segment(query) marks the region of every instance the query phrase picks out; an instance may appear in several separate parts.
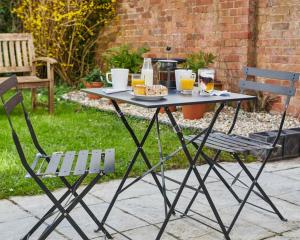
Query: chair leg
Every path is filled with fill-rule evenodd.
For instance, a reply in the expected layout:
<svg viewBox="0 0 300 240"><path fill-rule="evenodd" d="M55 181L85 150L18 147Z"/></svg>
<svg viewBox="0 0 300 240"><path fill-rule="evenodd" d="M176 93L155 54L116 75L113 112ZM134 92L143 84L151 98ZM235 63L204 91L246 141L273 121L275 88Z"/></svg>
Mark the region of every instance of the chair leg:
<svg viewBox="0 0 300 240"><path fill-rule="evenodd" d="M37 104L36 103L37 99L36 101L36 90L37 89L33 88L31 90L32 106L33 111L35 109Z"/></svg>
<svg viewBox="0 0 300 240"><path fill-rule="evenodd" d="M275 205L264 191L263 189L258 182L258 179L264 167L264 165L263 165L257 174L257 175L255 178L247 168L243 162L236 153L235 156L235 157L238 162L243 169L247 175L257 188L262 195L263 196L263 200L269 204L274 211L282 221L287 221L280 212Z"/></svg>
<svg viewBox="0 0 300 240"><path fill-rule="evenodd" d="M47 238L51 233L59 224L65 217L82 238L82 239L86 239L88 240L87 236L85 235L81 229L75 222L71 217L69 214L76 206L82 199L92 188L97 182L101 177L101 174L98 174L86 187L73 201L66 209L63 209L62 213L50 227L45 230L40 238L40 240L43 240ZM83 175L83 179L85 176L87 175ZM54 199L54 203L55 205L55 201Z"/></svg>
<svg viewBox="0 0 300 240"><path fill-rule="evenodd" d="M100 172L86 187L81 193L77 195L70 205L65 209L61 204L60 200L64 197L65 199L68 194L66 193L65 192L64 196L59 200L58 201L42 181L40 178L35 175L33 177L34 179L40 187L46 194L53 203L54 205L48 212L48 214L51 210L52 212L57 208L61 213L61 214L53 223L53 224L46 228L42 234L39 239L42 240L47 238L63 219L66 218L74 229L78 232L82 239L87 240L88 240L88 238L78 225L69 214L75 207L77 204L81 202L83 197L88 193L101 177L101 176ZM85 178L88 175L86 174L80 177L73 186L75 190L79 185ZM45 219L44 219L37 224L41 224L40 222L45 221ZM23 238L27 240L29 236L28 235L27 238ZM108 237L112 237L109 234Z"/></svg>
<svg viewBox="0 0 300 240"><path fill-rule="evenodd" d="M51 115L54 111L54 85L52 81L50 81L48 91L48 104L49 112Z"/></svg>
<svg viewBox="0 0 300 240"><path fill-rule="evenodd" d="M99 230L100 230L110 239L112 239L112 236L110 234L97 218L84 201L81 199L79 202L84 209L87 213L90 216L97 226ZM70 188L71 184L68 182L66 178L62 177L61 178L62 182L66 185L66 187ZM72 193L74 197L78 197L78 194L75 188L75 190L70 193Z"/></svg>
<svg viewBox="0 0 300 240"><path fill-rule="evenodd" d="M46 219L50 217L57 207L54 205L47 211L49 212L45 213L43 217L37 222L35 226L33 226L31 230L27 233L23 239L24 240L28 239L45 221ZM80 179L78 179L72 186L71 184L69 188L68 186L68 189L58 201L61 204L72 192L74 187L75 187L82 182L83 179L79 182Z"/></svg>

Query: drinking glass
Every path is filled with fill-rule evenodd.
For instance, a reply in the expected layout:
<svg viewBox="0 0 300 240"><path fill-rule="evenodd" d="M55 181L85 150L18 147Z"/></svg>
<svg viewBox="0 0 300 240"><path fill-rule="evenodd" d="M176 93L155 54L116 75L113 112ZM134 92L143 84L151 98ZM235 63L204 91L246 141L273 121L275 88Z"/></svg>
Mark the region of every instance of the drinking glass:
<svg viewBox="0 0 300 240"><path fill-rule="evenodd" d="M195 82L196 78L196 76L193 72L192 74L185 75L181 75L180 78L180 88L184 94L185 93L189 92L191 93L194 87Z"/></svg>
<svg viewBox="0 0 300 240"><path fill-rule="evenodd" d="M145 85L145 81L146 80L142 79L141 74L132 74L131 77L131 83L132 87L136 86L137 85Z"/></svg>
<svg viewBox="0 0 300 240"><path fill-rule="evenodd" d="M200 95L209 95L214 89L214 84L215 70L213 69L199 69L198 72L198 76L200 87Z"/></svg>

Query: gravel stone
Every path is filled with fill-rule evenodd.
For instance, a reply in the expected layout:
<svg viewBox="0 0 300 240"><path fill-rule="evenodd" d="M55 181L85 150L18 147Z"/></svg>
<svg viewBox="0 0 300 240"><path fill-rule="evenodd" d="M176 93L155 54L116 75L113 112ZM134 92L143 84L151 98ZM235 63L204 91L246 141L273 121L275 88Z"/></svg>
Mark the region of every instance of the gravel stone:
<svg viewBox="0 0 300 240"><path fill-rule="evenodd" d="M273 130L277 130L281 119L281 115L277 113L255 112L247 112L240 110L239 116L233 132L235 134L247 136L249 133ZM91 100L87 98L87 94L79 91L74 91L63 95L63 99L81 104L83 106L91 107L107 111L115 111L113 106L108 99L104 98L97 100ZM184 119L179 106L178 111L173 113L180 126L184 128L190 128L203 129L208 126L215 112L208 112L202 119L192 120L188 120ZM233 107L226 106L220 114L214 128L217 131L226 132L230 128L235 111ZM149 119L153 116L155 109L148 109L132 105L133 104L121 103L121 109L125 114L144 119ZM300 123L298 119L287 115L284 126L284 129L299 127ZM164 123L170 124L170 123L166 114L162 113L159 117L160 121Z"/></svg>

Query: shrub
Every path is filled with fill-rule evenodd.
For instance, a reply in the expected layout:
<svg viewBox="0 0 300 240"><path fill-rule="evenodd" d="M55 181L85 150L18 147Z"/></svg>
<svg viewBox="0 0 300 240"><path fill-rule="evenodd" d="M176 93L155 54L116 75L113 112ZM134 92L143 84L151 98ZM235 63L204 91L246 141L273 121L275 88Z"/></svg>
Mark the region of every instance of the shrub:
<svg viewBox="0 0 300 240"><path fill-rule="evenodd" d="M7 33L19 30L18 26L18 22L15 18L14 14L11 13L11 9L15 6L17 0L1 0L0 3L0 33Z"/></svg>
<svg viewBox="0 0 300 240"><path fill-rule="evenodd" d="M104 59L106 66L107 69L112 68L127 68L132 73L136 73L140 71L142 67L143 63L143 54L147 52L149 52L149 48L145 46L139 48L135 50L129 45L126 44L121 46L108 49L105 53L101 54Z"/></svg>
<svg viewBox="0 0 300 240"><path fill-rule="evenodd" d="M24 0L13 10L21 20L23 24L24 30L33 34L35 41L35 46L37 51L37 55L52 57L57 59L59 63L56 68L56 72L58 73L62 80L71 85L76 84L82 76L83 76L94 67L94 46L101 28L105 25L109 23L111 19L115 16L115 0L70 0L66 1L60 0Z"/></svg>
<svg viewBox="0 0 300 240"><path fill-rule="evenodd" d="M197 52L199 53L194 53L189 55L187 58L186 63L186 67L192 70L196 73L197 73L198 69L202 68L206 68L211 64L215 62L216 56L211 53L206 53L202 51Z"/></svg>

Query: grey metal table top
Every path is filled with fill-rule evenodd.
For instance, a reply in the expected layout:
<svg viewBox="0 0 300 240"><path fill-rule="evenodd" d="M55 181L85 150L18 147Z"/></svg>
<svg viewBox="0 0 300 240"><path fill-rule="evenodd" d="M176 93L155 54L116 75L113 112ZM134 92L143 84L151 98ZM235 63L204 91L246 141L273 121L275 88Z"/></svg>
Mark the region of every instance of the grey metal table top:
<svg viewBox="0 0 300 240"><path fill-rule="evenodd" d="M144 101L135 99L133 95L131 95L129 91L109 94L105 93L102 88L91 88L89 89L82 89L82 91L87 93L96 95L110 99L115 100L123 101L127 103L147 108L155 108L169 106L174 105L178 106L185 105L189 105L205 103L231 102L233 101L248 100L254 99L257 97L243 94L229 92L229 96L198 96L184 95L179 93L174 90L169 91L169 95L160 100L156 101Z"/></svg>

